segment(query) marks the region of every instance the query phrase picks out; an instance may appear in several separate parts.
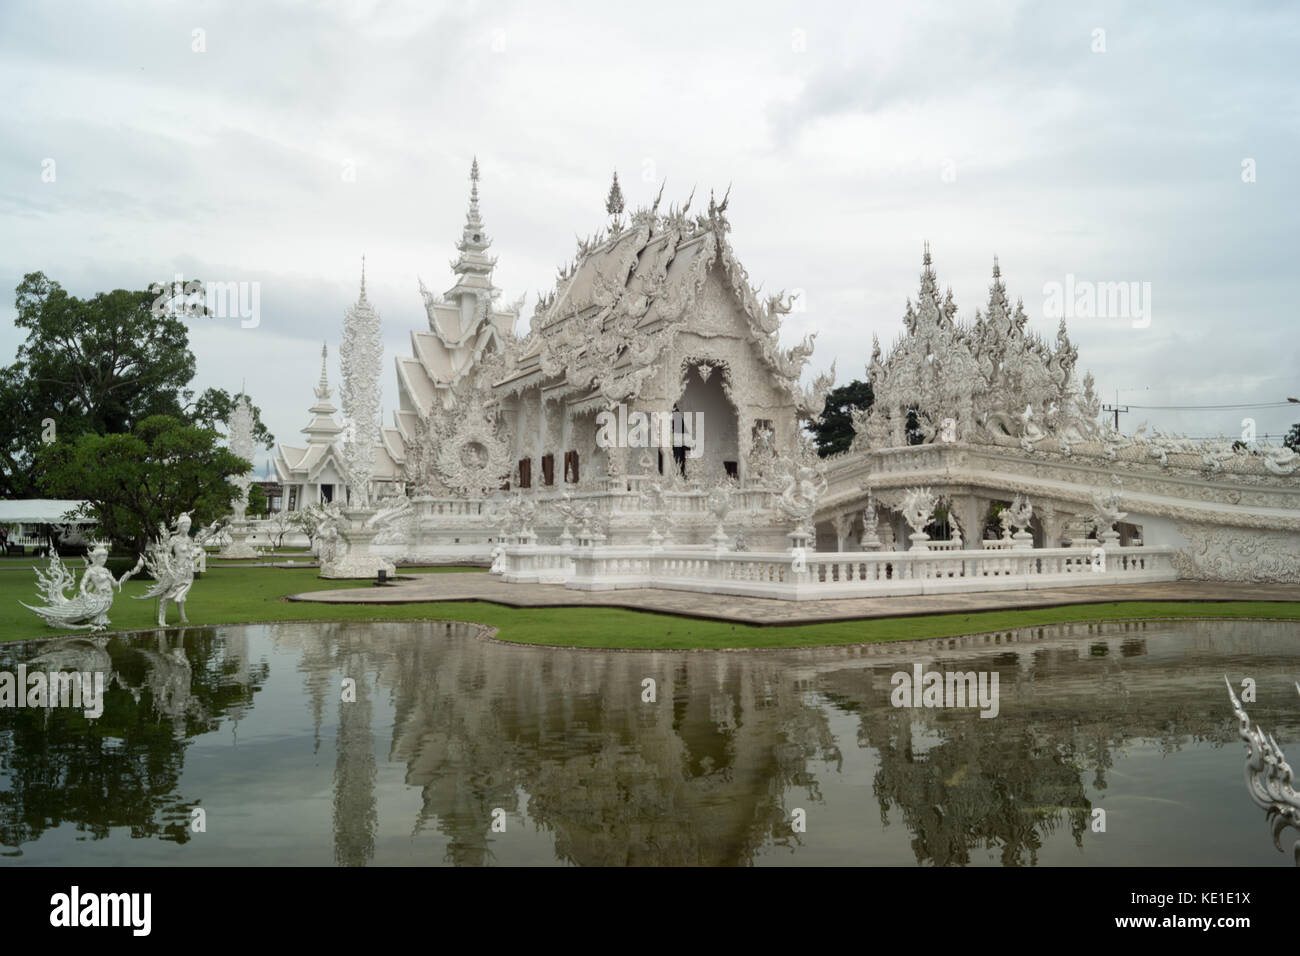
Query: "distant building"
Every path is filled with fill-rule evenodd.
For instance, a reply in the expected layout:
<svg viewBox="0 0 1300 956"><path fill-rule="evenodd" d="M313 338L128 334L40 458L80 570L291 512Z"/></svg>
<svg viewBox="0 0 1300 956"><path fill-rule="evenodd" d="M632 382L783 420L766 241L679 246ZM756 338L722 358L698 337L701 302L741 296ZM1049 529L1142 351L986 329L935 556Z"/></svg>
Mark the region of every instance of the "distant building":
<svg viewBox="0 0 1300 956"><path fill-rule="evenodd" d="M335 421L336 406L330 401L332 390L328 383L326 363L327 347L322 345L320 378L315 390L316 401L309 409L310 421L301 431L308 437L306 446L278 444L273 464L276 481L268 484L277 491L274 497L268 490L268 502L273 496L277 503L270 510L293 512L314 504L337 500L346 501L348 495L346 473L340 437L345 429ZM399 467L386 452L382 445L377 445L373 485L380 485L398 480Z"/></svg>
<svg viewBox="0 0 1300 956"><path fill-rule="evenodd" d="M66 516L88 503L78 500L44 499L16 499L0 501L0 525L6 529L6 550L21 553L29 549L46 547L49 543L49 532L53 530L57 544L76 546L86 544L92 530L96 523L93 518L81 517L71 520Z"/></svg>

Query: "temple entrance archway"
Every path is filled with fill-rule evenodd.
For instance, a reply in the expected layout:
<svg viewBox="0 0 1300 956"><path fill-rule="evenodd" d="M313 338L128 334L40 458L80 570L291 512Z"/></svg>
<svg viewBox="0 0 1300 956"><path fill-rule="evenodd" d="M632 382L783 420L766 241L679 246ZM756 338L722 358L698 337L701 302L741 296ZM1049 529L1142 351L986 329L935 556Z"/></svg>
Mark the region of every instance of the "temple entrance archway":
<svg viewBox="0 0 1300 956"><path fill-rule="evenodd" d="M674 407L683 415L683 432L687 437L686 472L689 477L711 484L726 474L739 474L738 410L727 394L730 385L727 369L695 360L689 360L683 364L683 389ZM701 368L709 369L702 375Z"/></svg>

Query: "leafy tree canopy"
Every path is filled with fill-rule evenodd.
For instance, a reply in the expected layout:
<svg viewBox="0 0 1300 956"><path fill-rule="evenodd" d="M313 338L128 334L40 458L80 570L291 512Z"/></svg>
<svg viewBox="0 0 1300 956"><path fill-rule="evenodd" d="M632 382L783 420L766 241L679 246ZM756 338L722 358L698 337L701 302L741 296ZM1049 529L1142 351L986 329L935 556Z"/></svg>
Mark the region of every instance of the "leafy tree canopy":
<svg viewBox="0 0 1300 956"><path fill-rule="evenodd" d="M116 290L80 300L39 271L27 274L15 290L16 327L27 331L13 365L0 368L0 496L19 497L59 496L47 481L41 450L50 443L74 442L83 435L130 435L147 417L162 415L207 429L219 430L227 424L236 397L224 389L208 388L196 401L188 386L195 375L196 359L189 346L188 328L182 312L168 306L169 298L157 294L161 284L146 291ZM254 441L269 448L274 442L254 405Z"/></svg>
<svg viewBox="0 0 1300 956"><path fill-rule="evenodd" d="M138 551L163 523L170 524L181 512L188 512L197 527L229 512L238 492L227 479L250 471L253 463L234 455L220 443L219 433L167 416L152 416L141 421L130 434L85 434L72 441L61 441L44 447L38 455L50 491L59 497L85 499L90 503L86 512L98 522L97 534Z"/></svg>
<svg viewBox="0 0 1300 956"><path fill-rule="evenodd" d="M809 426L821 458L849 449L855 436L852 421L852 410L869 408L874 400L870 383L857 380L834 389L828 393L821 418Z"/></svg>
<svg viewBox="0 0 1300 956"><path fill-rule="evenodd" d="M60 437L72 438L90 432L102 434L128 432L139 421L154 414L182 415L185 387L195 375L195 359L189 348L188 331L182 320L168 314L155 315L152 308L156 295L117 289L85 300L70 295L57 283L38 272L26 275L16 290L16 327L28 330L17 357L37 406L54 418Z"/></svg>
<svg viewBox="0 0 1300 956"><path fill-rule="evenodd" d="M220 431L229 424L230 416L239 397L239 393L230 393L224 389L208 388L189 407L189 417L194 424ZM262 422L259 409L249 403L253 413L253 443L271 450L274 444L274 437Z"/></svg>
<svg viewBox="0 0 1300 956"><path fill-rule="evenodd" d="M249 486L246 514L255 517L259 517L267 513L268 500L264 489L261 484L254 483Z"/></svg>

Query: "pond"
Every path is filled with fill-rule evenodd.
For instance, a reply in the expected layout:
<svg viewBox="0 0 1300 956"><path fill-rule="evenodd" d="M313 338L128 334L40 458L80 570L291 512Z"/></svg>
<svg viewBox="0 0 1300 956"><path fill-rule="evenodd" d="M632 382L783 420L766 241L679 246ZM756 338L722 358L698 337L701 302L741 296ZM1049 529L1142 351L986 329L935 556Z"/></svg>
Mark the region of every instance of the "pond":
<svg viewBox="0 0 1300 956"><path fill-rule="evenodd" d="M1294 830L1278 846L1244 785L1244 751L1223 679L1256 681L1250 717L1300 759L1300 629L1293 623L1239 621L1070 625L938 641L790 651L628 652L547 649L498 643L473 624L400 621L197 627L131 635L0 645L0 673L75 671L105 676L99 717L76 707L0 706L0 863L62 865L722 864L1015 865L1293 865ZM971 674L969 706L927 707L922 689L907 689L920 664L921 686L930 672Z"/></svg>

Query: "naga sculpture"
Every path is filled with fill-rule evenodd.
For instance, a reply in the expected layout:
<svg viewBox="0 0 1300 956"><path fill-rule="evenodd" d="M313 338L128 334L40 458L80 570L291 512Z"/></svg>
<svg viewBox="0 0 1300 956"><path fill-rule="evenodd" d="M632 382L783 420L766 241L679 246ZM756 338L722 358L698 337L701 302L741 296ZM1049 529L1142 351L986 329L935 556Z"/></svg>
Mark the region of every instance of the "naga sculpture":
<svg viewBox="0 0 1300 956"><path fill-rule="evenodd" d="M102 631L111 623L108 617L117 590L142 567L140 563L117 579L104 566L109 552L101 545L92 549L74 597L68 597L65 592L76 585L75 575L64 567L56 553L51 554L46 572L35 567L39 588L43 594L44 606L22 605L40 616L48 626L81 630Z"/></svg>
<svg viewBox="0 0 1300 956"><path fill-rule="evenodd" d="M927 542L930 536L923 530L931 522L937 503L937 499L929 488L914 488L907 491L902 504L902 515L912 531L910 537L913 543L912 548L916 550L928 550Z"/></svg>
<svg viewBox="0 0 1300 956"><path fill-rule="evenodd" d="M1106 495L1099 489L1092 492L1093 515L1092 520L1097 532L1098 538L1103 542L1103 546L1114 546L1118 543L1119 535L1114 526L1128 514L1121 509L1121 499L1122 483L1118 476L1111 475L1112 491Z"/></svg>
<svg viewBox="0 0 1300 956"><path fill-rule="evenodd" d="M1289 827L1300 831L1300 794L1294 787L1291 769L1282 750L1272 736L1251 723L1250 719L1225 676L1227 686L1234 713L1239 722L1239 733L1248 751L1245 768L1247 790L1252 800L1266 811L1271 826L1275 846L1280 850L1280 836L1283 829ZM1296 863L1300 866L1300 840L1292 848ZM1295 687L1300 691L1300 682Z"/></svg>
<svg viewBox="0 0 1300 956"><path fill-rule="evenodd" d="M1027 497L1023 495L1017 495L1013 500L1012 504L1001 513L999 518L1005 517L1007 522L1017 530L1010 536L1018 548L1027 548L1032 547L1032 535L1028 530L1033 514L1033 509Z"/></svg>
<svg viewBox="0 0 1300 956"><path fill-rule="evenodd" d="M828 484L824 474L820 469L807 464L796 464L792 469L778 503L780 508L786 516L796 521L795 535L810 537L814 534L813 519L818 501L826 492Z"/></svg>
<svg viewBox="0 0 1300 956"><path fill-rule="evenodd" d="M179 623L188 623L184 606L193 583L195 571L194 565L196 545L189 533L192 521L188 513L182 513L177 520L173 532L169 533L165 525L160 525L158 539L150 543L137 565L143 564L154 580L144 594L133 596L134 599L158 598L158 627L165 627L168 602L175 603L179 612Z"/></svg>

